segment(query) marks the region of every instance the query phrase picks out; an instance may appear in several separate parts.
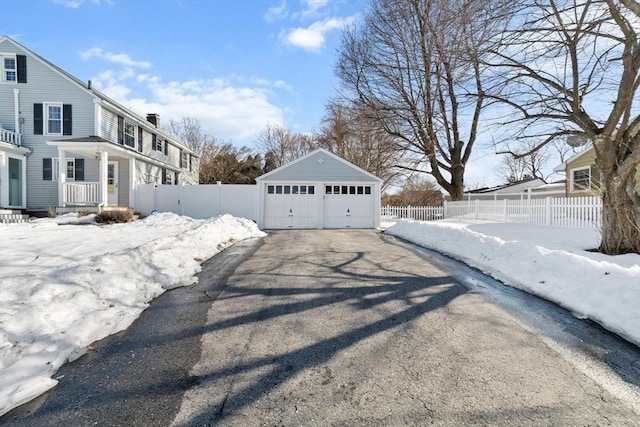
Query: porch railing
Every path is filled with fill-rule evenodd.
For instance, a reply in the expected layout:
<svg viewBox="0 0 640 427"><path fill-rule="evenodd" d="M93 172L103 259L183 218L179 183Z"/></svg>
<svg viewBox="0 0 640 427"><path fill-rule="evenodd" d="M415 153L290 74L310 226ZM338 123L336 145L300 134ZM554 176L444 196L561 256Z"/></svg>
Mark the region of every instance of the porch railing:
<svg viewBox="0 0 640 427"><path fill-rule="evenodd" d="M9 143L17 146L21 146L21 134L20 134L16 132L5 129L0 126L0 141Z"/></svg>
<svg viewBox="0 0 640 427"><path fill-rule="evenodd" d="M67 205L96 205L101 203L100 182L64 182L64 195L63 202Z"/></svg>

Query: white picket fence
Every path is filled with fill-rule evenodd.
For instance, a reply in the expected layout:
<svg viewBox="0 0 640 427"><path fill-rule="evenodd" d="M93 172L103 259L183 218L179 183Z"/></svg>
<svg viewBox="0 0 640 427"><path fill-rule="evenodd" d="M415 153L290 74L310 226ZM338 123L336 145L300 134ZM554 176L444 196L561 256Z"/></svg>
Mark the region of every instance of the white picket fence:
<svg viewBox="0 0 640 427"><path fill-rule="evenodd" d="M478 200L451 202L445 201L443 206L433 207L398 207L388 206L382 207L382 221L387 222L408 219L426 221L447 218L462 218L488 220L500 222L556 226L576 228L601 228L602 218L602 202L600 197L555 198L548 197L543 199L503 200Z"/></svg>

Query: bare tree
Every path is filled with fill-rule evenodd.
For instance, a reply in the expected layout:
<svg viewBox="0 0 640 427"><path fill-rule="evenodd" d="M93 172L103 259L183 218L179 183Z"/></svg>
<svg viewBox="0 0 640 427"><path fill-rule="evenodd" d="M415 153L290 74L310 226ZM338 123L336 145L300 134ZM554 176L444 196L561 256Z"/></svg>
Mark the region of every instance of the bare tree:
<svg viewBox="0 0 640 427"><path fill-rule="evenodd" d="M187 117L182 117L180 121L170 120L169 123L169 127L166 131L178 139L189 148L196 152L198 155L202 155L205 145L210 142L214 141L214 138L205 134L202 130L201 124L197 118Z"/></svg>
<svg viewBox="0 0 640 427"><path fill-rule="evenodd" d="M382 201L382 205L401 206L441 206L443 202L443 194L435 183L427 179L421 179L417 177L410 177L405 183L401 191L396 194L390 195L383 194Z"/></svg>
<svg viewBox="0 0 640 427"><path fill-rule="evenodd" d="M484 105L483 71L479 59L489 40L501 30L499 18L507 2L495 0L374 0L362 26L345 32L336 69L344 90L353 95L372 112L380 127L399 140L409 157L418 158L419 163L408 168L431 174L442 188L456 201L463 198L465 168L480 132L480 115Z"/></svg>
<svg viewBox="0 0 640 427"><path fill-rule="evenodd" d="M640 253L640 198L635 189L637 172L640 164L640 119L637 93L640 85L640 43L638 32L640 25L640 2L636 0L547 0L526 2L499 44L492 52L494 58L486 63L494 68L497 84L486 97L500 102L513 110L513 117L505 124L518 130L515 137L521 140L534 140L538 142L530 152L555 140L575 136L586 138L593 143L603 194L603 217L601 251L608 254L631 252Z"/></svg>
<svg viewBox="0 0 640 427"><path fill-rule="evenodd" d="M334 100L327 105L327 113L323 121L323 125L316 139L316 144L336 154L342 158L371 173L383 180L382 191L395 184L401 176L402 152L398 147L394 137L385 132L369 114L359 108L348 107L339 100Z"/></svg>
<svg viewBox="0 0 640 427"><path fill-rule="evenodd" d="M525 148L525 154L521 154L517 151L512 154L508 153L503 155L501 163L497 170L498 175L508 183L514 183L529 178L539 178L546 182L549 177L545 175L544 171L551 156L546 148L542 148L534 151L530 151Z"/></svg>
<svg viewBox="0 0 640 427"><path fill-rule="evenodd" d="M314 137L311 135L296 133L279 125L267 124L264 130L257 136L256 146L260 152L262 152L269 163L270 167L276 168L290 162L314 149Z"/></svg>

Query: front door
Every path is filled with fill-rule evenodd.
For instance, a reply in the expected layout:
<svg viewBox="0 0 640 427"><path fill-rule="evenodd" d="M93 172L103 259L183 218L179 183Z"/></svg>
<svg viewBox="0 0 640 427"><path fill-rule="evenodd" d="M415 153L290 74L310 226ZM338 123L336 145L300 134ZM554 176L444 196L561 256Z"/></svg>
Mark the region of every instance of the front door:
<svg viewBox="0 0 640 427"><path fill-rule="evenodd" d="M118 161L108 161L107 180L107 188L108 196L107 203L110 205L118 205Z"/></svg>
<svg viewBox="0 0 640 427"><path fill-rule="evenodd" d="M19 159L9 157L8 161L9 183L8 193L9 197L9 206L20 207L23 205L23 196L22 191L23 187L22 178L23 171L22 170L22 161Z"/></svg>

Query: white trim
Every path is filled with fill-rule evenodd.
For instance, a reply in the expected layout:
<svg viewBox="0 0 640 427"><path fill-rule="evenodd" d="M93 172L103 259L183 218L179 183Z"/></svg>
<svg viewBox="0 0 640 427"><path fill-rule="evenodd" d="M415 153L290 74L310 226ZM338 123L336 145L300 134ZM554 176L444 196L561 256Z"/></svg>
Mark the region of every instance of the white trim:
<svg viewBox="0 0 640 427"><path fill-rule="evenodd" d="M327 155L348 166L355 170L360 172L371 178L377 182L382 183L383 180L368 172L355 165L331 152L323 148L319 148L290 162L271 171L257 178L256 177L256 181L262 181L266 179L272 175L277 173L297 163L320 153Z"/></svg>
<svg viewBox="0 0 640 427"><path fill-rule="evenodd" d="M569 170L570 193L588 192L592 190L592 181L591 166L583 166L581 167L573 168ZM582 171L587 169L588 173L588 184L586 188L576 188L575 183L574 176L574 172Z"/></svg>
<svg viewBox="0 0 640 427"><path fill-rule="evenodd" d="M102 102L99 98L95 97L93 100L94 104L94 135L101 137L102 117Z"/></svg>

